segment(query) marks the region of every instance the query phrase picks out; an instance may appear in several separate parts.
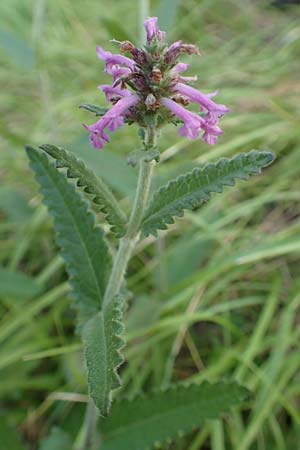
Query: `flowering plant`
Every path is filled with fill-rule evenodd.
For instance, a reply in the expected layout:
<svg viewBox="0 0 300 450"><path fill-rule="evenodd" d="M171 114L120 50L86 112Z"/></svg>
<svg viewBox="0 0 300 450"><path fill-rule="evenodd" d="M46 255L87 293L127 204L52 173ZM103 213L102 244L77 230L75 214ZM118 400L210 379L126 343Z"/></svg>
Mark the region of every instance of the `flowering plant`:
<svg viewBox="0 0 300 450"><path fill-rule="evenodd" d="M97 46L97 56L105 62L105 71L111 75L113 79L112 85L100 85L99 89L104 92L107 102L115 105L94 124L85 128L90 132L90 141L95 148L101 149L109 139L104 129L112 131L125 123L137 123L140 127L145 128L150 124L152 128L157 128L168 122L181 123L179 131L180 136L185 136L192 140L197 139L202 131L202 139L209 144L216 144L218 136L223 133L218 124L218 119L230 110L226 106L215 103L210 97L216 96L216 92L206 95L189 85L197 80L197 77L186 77L181 75L189 68L188 64L178 62L179 56L183 54L194 55L200 54L196 46L183 43L179 41L167 46L165 39L165 33L158 29L156 16L145 20L145 25L147 36L147 43L144 49L137 49L130 41L120 42L120 50L124 53L130 53L132 58L121 55L114 55ZM203 116L189 111L184 108L191 102L197 103Z"/></svg>
<svg viewBox="0 0 300 450"><path fill-rule="evenodd" d="M118 43L122 54L115 55L97 46L97 55L105 64L105 72L112 76L112 84L98 86L112 106L109 110L86 104L80 106L101 117L95 124L84 125L89 134L92 146L101 150L109 141L109 134L125 123L138 125L143 147L131 160L131 165L139 165L139 175L135 199L129 216L124 211L108 186L68 150L48 144L35 148L27 145L27 152L45 201L53 218L59 244L66 262L69 275L73 302L77 312L77 330L82 338L90 398L83 426L74 445L69 448L77 449L100 448L99 437L100 433L102 449L143 449L173 437L180 431L187 432L206 418L214 418L234 404L244 401L248 394L245 388L233 382L203 383L199 385L181 385L130 400L124 399L111 405L113 391L121 385L119 372L123 359L124 337L124 309L130 298L125 282L125 276L129 260L138 241L144 236L157 236L158 230L164 230L188 209L192 210L201 206L215 192L221 192L225 186L233 186L236 179L246 179L271 163L275 157L272 153L253 151L199 167L171 181L150 196L153 171L159 159L157 139L159 131L167 122L179 126L179 134L193 140L201 136L205 144L214 145L222 132L218 122L230 109L211 100L217 93L205 94L192 87L197 77L182 76L189 66L177 60L182 54L198 55L199 51L195 46L178 41L168 46L165 33L158 28L156 17L145 20L147 42L141 50L128 41ZM119 240L116 251L112 250L112 244L97 223L97 218L91 210L100 208L110 226L111 234ZM199 107L198 113L187 110L190 103L196 103ZM110 417L101 420L99 434L98 414Z"/></svg>

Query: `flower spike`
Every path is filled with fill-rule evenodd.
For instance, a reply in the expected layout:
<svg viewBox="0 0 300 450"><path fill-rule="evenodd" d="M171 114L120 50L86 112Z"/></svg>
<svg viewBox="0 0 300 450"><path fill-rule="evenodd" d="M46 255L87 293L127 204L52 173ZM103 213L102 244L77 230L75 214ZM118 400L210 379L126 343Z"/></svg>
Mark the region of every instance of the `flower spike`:
<svg viewBox="0 0 300 450"><path fill-rule="evenodd" d="M200 55L198 48L194 45L177 41L168 46L166 42L166 33L159 29L157 17L149 17L144 23L146 34L146 45L143 49L136 48L134 44L128 41L121 42L113 41L119 45L121 54L114 54L98 46L97 51L98 58L104 61L106 73L112 76L112 85L104 84L97 87L104 93L107 103L114 105L97 123L85 127L90 133L90 141L93 147L101 150L109 140L108 132L113 132L125 123L137 123L140 128L146 128L149 123L155 123L157 127L169 122L180 122L179 135L194 140L201 135L203 141L211 145L216 144L218 137L223 133L218 123L220 118L230 110L224 105L216 103L211 98L218 93L205 94L189 85L197 81L197 76L182 76L182 73L188 70L190 65L177 61L182 54L191 55ZM191 101L199 105L199 113L191 112L186 109Z"/></svg>

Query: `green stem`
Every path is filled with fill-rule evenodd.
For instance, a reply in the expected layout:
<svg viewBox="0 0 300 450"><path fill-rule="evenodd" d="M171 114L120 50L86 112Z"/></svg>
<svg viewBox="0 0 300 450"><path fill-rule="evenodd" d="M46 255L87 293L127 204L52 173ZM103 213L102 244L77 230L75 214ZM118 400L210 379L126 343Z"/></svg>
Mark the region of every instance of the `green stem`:
<svg viewBox="0 0 300 450"><path fill-rule="evenodd" d="M139 229L143 218L143 216L148 199L153 169L155 165L155 161L146 162L141 160L139 164L139 175L136 194L132 210L125 235L120 241L119 247L115 258L111 274L104 297L103 306L105 308L119 292L122 284L129 260L136 245L139 238L140 233ZM146 147L148 151L156 145L156 133L154 128L148 128L146 136Z"/></svg>
<svg viewBox="0 0 300 450"><path fill-rule="evenodd" d="M118 250L115 256L112 270L105 293L103 303L103 309L106 308L119 292L122 285L129 260L136 245L139 239L140 233L140 227L148 200L153 170L155 165L155 161L146 162L141 159L139 166L139 174L136 193L125 236L120 239ZM80 447L76 446L74 450L79 450L88 449L91 442L95 434L95 429L98 418L93 402L90 400L88 405L84 422L80 435ZM146 150L150 150L156 146L156 131L154 127L149 127L146 132L145 141Z"/></svg>

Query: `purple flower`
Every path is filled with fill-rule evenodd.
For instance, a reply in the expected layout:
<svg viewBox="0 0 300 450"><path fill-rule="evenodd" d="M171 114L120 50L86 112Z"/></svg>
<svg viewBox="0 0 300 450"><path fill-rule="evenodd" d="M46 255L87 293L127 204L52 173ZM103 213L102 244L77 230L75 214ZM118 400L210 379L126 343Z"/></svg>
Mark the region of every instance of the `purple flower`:
<svg viewBox="0 0 300 450"><path fill-rule="evenodd" d="M205 131L201 139L209 144L213 144L216 143L217 137L222 134L222 130L215 124L210 121L211 120L206 120L198 115L185 109L185 108L178 104L174 101L168 98L162 98L161 104L171 111L171 112L182 120L184 124L179 130L179 135L188 137L190 140L194 140L198 138L201 130Z"/></svg>
<svg viewBox="0 0 300 450"><path fill-rule="evenodd" d="M167 34L159 29L157 24L158 18L156 17L150 17L144 21L144 26L146 30L148 44L151 44L153 39L155 38L160 42L161 42L165 39L166 35Z"/></svg>
<svg viewBox="0 0 300 450"><path fill-rule="evenodd" d="M221 104L217 104L210 99L211 94L206 95L194 88L185 84L181 83L177 83L172 90L183 95L187 97L191 101L199 104L202 109L208 111L212 116L217 118L230 111L226 106Z"/></svg>
<svg viewBox="0 0 300 450"><path fill-rule="evenodd" d="M112 69L113 66L118 65L123 65L127 67L132 70L133 70L135 66L135 62L131 59L125 56L119 54L115 55L110 52L106 51L99 46L98 45L96 49L97 51L97 57L105 62L105 71Z"/></svg>
<svg viewBox="0 0 300 450"><path fill-rule="evenodd" d="M99 85L98 87L105 95L107 103L114 102L119 99L131 95L130 91L126 89L121 89L117 87L113 87L110 85Z"/></svg>
<svg viewBox="0 0 300 450"><path fill-rule="evenodd" d="M183 63L178 63L172 68L171 73L176 76L183 72L187 70L189 66L189 64Z"/></svg>
<svg viewBox="0 0 300 450"><path fill-rule="evenodd" d="M202 140L210 144L215 144L222 131L218 124L219 118L230 110L224 105L215 103L211 98L218 93L204 94L189 85L197 80L197 76L181 76L188 69L189 65L178 61L179 56L183 54L200 54L196 46L177 41L167 47L165 41L166 33L159 29L157 17L150 17L144 23L147 36L147 45L142 49L136 48L134 44L128 41L119 42L121 53L127 53L131 58L121 54L113 54L98 46L97 55L105 64L105 72L112 76L112 85L104 84L97 87L104 92L107 102L114 105L97 123L85 127L90 133L90 141L95 148L102 148L109 139L107 131L114 131L126 121L131 123L136 122L140 128L146 128L154 121L160 126L167 122L174 121L172 115L176 115L182 123L178 133L191 139L195 139L202 135ZM190 112L186 109L190 102L196 102L200 107L200 113Z"/></svg>
<svg viewBox="0 0 300 450"><path fill-rule="evenodd" d="M179 133L182 136L186 136L192 140L198 138L201 128L201 118L196 114L187 110L174 101L168 98L162 98L161 103L164 106L168 109L175 115L181 119L185 124L180 128Z"/></svg>
<svg viewBox="0 0 300 450"><path fill-rule="evenodd" d="M113 65L112 67L108 67L106 70L107 73L113 77L113 80L114 82L120 78L128 76L131 72L131 71L129 68L125 67L121 67L118 65Z"/></svg>
<svg viewBox="0 0 300 450"><path fill-rule="evenodd" d="M102 149L105 143L109 141L109 137L105 134L104 130L107 128L111 132L115 131L118 127L122 126L124 122L124 117L129 109L133 106L139 101L139 97L133 94L129 94L131 95L124 97L117 102L101 119L94 124L89 126L84 126L90 133L90 141L93 146L98 149Z"/></svg>
<svg viewBox="0 0 300 450"><path fill-rule="evenodd" d="M170 64L171 64L175 63L179 55L184 53L190 55L195 54L199 55L200 54L198 49L195 45L189 44L184 44L181 40L173 43L170 47L166 49L164 56L165 63Z"/></svg>

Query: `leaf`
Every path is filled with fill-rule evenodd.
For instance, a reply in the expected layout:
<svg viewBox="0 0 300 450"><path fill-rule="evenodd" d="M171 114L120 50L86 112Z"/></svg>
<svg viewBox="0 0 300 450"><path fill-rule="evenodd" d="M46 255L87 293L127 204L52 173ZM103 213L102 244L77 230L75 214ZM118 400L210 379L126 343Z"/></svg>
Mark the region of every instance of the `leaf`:
<svg viewBox="0 0 300 450"><path fill-rule="evenodd" d="M83 187L84 192L92 195L92 201L105 215L105 217L111 226L111 230L120 238L125 232L126 217L124 213L121 209L116 199L111 191L102 179L96 176L92 170L86 167L83 161L79 159L72 153L60 147L57 147L53 145L46 144L39 147L56 160L56 168L66 168L67 170L66 174L67 178L77 178L76 186Z"/></svg>
<svg viewBox="0 0 300 450"><path fill-rule="evenodd" d="M223 158L214 164L208 164L201 168L195 168L194 170L171 181L166 185L161 187L154 195L146 212L142 225L142 230L146 237L152 233L155 237L159 229L163 230L167 229L167 225L174 223L174 216L183 217L185 209L193 210L209 199L212 192L222 193L224 186L235 186L235 179L247 180L251 174L259 174L262 168L270 164L275 158L274 154L270 152L259 152L254 150L248 153L243 153L236 156L231 159Z"/></svg>
<svg viewBox="0 0 300 450"><path fill-rule="evenodd" d="M39 450L59 450L57 449L66 450L72 450L72 441L70 436L65 432L61 429L57 427L54 427L46 438L43 439L41 445L39 446Z"/></svg>
<svg viewBox="0 0 300 450"><path fill-rule="evenodd" d="M41 287L35 281L35 280L21 272L13 271L5 269L0 269L0 297L7 297L15 299L15 298L24 300L32 298L36 296L41 291Z"/></svg>
<svg viewBox="0 0 300 450"><path fill-rule="evenodd" d="M180 433L186 433L197 427L206 419L214 419L231 407L245 401L250 393L247 389L233 382L229 383L222 382L214 384L205 382L200 385L178 386L162 391L137 397L132 400L125 400L114 403L110 416L107 420L102 421L101 428L101 434L103 442L101 450L113 450L117 449L128 450L145 450L151 448L158 443L162 444L175 437Z"/></svg>
<svg viewBox="0 0 300 450"><path fill-rule="evenodd" d="M64 174L60 173L49 160L47 156L37 149L27 146L26 150L33 170L40 185L44 200L54 221L54 226L57 233L57 241L62 250L62 255L66 261L72 289L71 295L74 300L74 305L79 313L79 325L83 323L100 310L104 293L111 267L111 258L101 229L95 226L95 219L93 214L88 210L88 206L74 186L66 181Z"/></svg>
<svg viewBox="0 0 300 450"><path fill-rule="evenodd" d="M103 116L108 110L108 108L100 107L97 106L92 104L82 104L78 107L93 113L97 116Z"/></svg>
<svg viewBox="0 0 300 450"><path fill-rule="evenodd" d="M123 326L122 317L123 300L119 295L105 308L87 322L83 329L83 341L84 351L88 372L88 382L90 395L98 408L101 415L107 416L110 408L111 400L111 390L118 388L121 384L120 379L117 373L117 369L123 361L123 357L121 355L121 351L124 346L124 342L122 335L124 330Z"/></svg>

